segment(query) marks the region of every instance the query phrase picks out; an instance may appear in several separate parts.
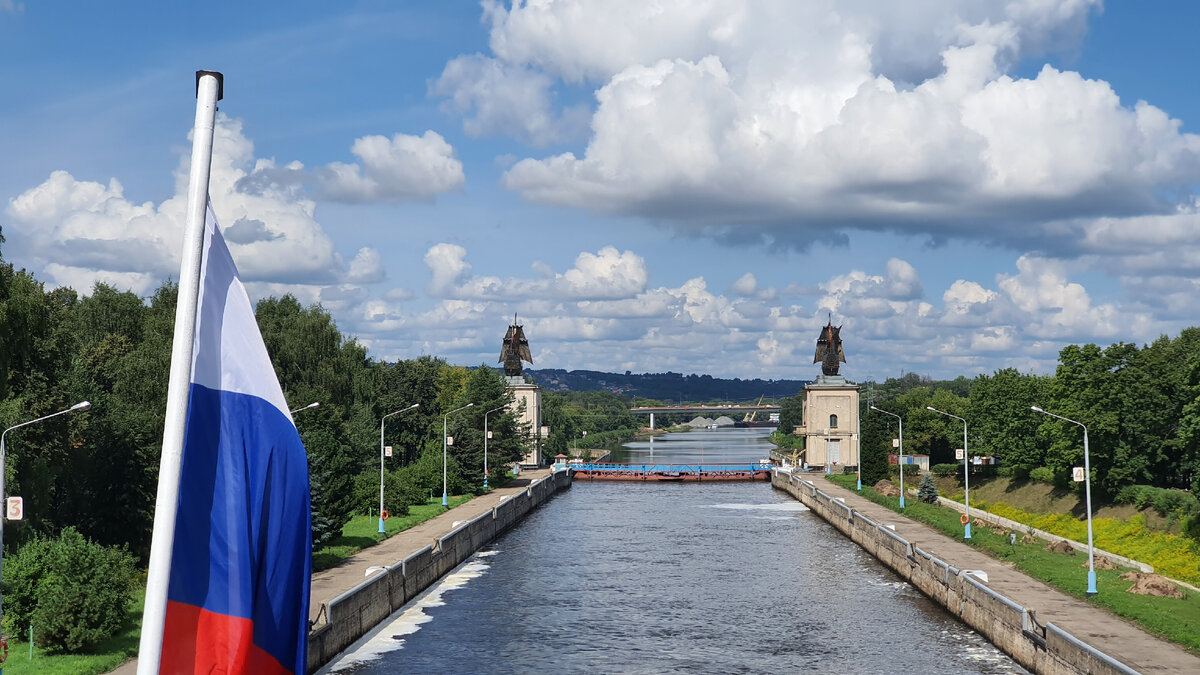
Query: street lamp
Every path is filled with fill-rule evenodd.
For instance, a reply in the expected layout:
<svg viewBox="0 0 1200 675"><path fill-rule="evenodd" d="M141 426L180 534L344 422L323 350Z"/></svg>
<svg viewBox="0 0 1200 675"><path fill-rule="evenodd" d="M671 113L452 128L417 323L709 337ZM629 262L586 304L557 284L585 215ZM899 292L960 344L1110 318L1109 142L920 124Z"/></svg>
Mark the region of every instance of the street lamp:
<svg viewBox="0 0 1200 675"><path fill-rule="evenodd" d="M964 539L971 539L971 531L969 511L969 467L970 461L967 443L967 423L964 418L938 410L926 405L926 409L939 414L960 420L963 424L964 481L964 502L965 506Z"/></svg>
<svg viewBox="0 0 1200 675"><path fill-rule="evenodd" d="M899 456L898 463L900 470L900 508L905 509L904 469L903 454L903 421L900 415L879 409L873 405L869 405L870 409L896 418L899 423Z"/></svg>
<svg viewBox="0 0 1200 675"><path fill-rule="evenodd" d="M445 414L443 420L443 486L442 507L448 507L448 494L447 490L448 486L447 477L447 420L450 415L473 406L473 402Z"/></svg>
<svg viewBox="0 0 1200 675"><path fill-rule="evenodd" d="M7 433L16 429L34 424L51 418L70 413L89 410L91 403L85 400L61 411L32 420L15 425L4 430L0 435L0 507L4 507L5 513L0 513L0 570L2 570L3 536L3 523L7 515L5 485L6 439ZM0 616L2 616L2 592L0 592Z"/></svg>
<svg viewBox="0 0 1200 675"><path fill-rule="evenodd" d="M290 411L290 414L294 414L302 411L315 408L319 406L319 402L314 402L303 407L295 409Z"/></svg>
<svg viewBox="0 0 1200 675"><path fill-rule="evenodd" d="M1080 426L1083 430L1085 489L1087 517L1088 547L1088 562L1089 566L1087 595L1091 596L1097 593L1096 575L1094 565L1093 533L1092 524L1092 512L1090 494L1090 471L1088 437L1087 427L1082 423L1053 413L1048 412L1037 406L1031 406L1031 411L1040 413Z"/></svg>
<svg viewBox="0 0 1200 675"><path fill-rule="evenodd" d="M408 407L386 414L381 418L380 437L380 497L378 527L378 534L384 534L384 521L383 517L384 509L384 422L388 417L414 409L420 406L418 402Z"/></svg>
<svg viewBox="0 0 1200 675"><path fill-rule="evenodd" d="M508 404L506 404L485 412L484 418L485 424L484 449L484 484L483 486L485 490L489 488L488 481L488 441L490 437L490 433L488 430L487 418L489 414L506 408Z"/></svg>

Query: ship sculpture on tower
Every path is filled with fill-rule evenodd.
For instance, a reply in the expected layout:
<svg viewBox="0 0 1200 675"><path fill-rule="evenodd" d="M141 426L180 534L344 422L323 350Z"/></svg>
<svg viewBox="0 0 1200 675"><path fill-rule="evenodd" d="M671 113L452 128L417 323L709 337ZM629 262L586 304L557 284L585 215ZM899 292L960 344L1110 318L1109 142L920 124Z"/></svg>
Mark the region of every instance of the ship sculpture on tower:
<svg viewBox="0 0 1200 675"><path fill-rule="evenodd" d="M827 326L822 328L816 344L816 350L813 363L822 363L822 373L826 376L838 376L839 363L846 363L846 358L842 346L840 335L841 326L833 327L831 317Z"/></svg>
<svg viewBox="0 0 1200 675"><path fill-rule="evenodd" d="M523 326L516 324L516 314L512 323L509 327L504 338L498 362L503 363L503 369L506 376L513 377L519 377L522 373L522 361L533 363L528 343L523 331Z"/></svg>

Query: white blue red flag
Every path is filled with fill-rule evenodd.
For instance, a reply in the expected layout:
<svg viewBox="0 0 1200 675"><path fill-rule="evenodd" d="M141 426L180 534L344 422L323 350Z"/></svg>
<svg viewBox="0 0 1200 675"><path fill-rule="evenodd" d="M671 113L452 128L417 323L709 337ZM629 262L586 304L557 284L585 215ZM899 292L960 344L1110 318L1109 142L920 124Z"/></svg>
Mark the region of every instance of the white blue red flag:
<svg viewBox="0 0 1200 675"><path fill-rule="evenodd" d="M254 312L209 205L207 209L188 410L160 667L161 673L237 673L301 675L305 673L311 564L311 518L307 457L256 323Z"/></svg>

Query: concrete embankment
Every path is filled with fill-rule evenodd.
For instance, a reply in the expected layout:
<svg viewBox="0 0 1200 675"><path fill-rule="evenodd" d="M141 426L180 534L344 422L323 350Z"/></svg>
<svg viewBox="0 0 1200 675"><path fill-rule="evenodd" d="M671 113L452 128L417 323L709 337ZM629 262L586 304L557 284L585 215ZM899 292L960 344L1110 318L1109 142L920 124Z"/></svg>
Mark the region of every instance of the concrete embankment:
<svg viewBox="0 0 1200 675"><path fill-rule="evenodd" d="M903 578L981 634L1025 668L1036 673L1200 673L1200 659L1180 647L1150 635L1102 609L1046 585L973 548L874 503L849 490L823 480L816 482L778 470L772 477L773 487L788 492Z"/></svg>
<svg viewBox="0 0 1200 675"><path fill-rule="evenodd" d="M403 532L352 558L339 567L314 576L311 602L316 622L309 636L308 653L308 673L315 671L497 536L516 524L528 513L571 484L568 471L548 472L540 471L523 477L532 478L527 486L502 488L488 495L496 501L490 508L485 498L479 498L425 523L428 527ZM347 581L346 570L361 580L372 558L383 569L332 598L329 594ZM395 555L397 545L409 548L417 544L421 546L401 557ZM392 557L385 562L378 559L390 553ZM457 517L462 520L447 521L447 517Z"/></svg>

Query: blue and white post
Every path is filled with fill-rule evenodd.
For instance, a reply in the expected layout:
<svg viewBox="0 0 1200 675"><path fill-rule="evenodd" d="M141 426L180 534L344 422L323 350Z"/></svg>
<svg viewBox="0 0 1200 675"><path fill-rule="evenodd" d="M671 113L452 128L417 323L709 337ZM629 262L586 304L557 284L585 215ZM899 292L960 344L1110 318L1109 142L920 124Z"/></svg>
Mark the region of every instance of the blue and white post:
<svg viewBox="0 0 1200 675"><path fill-rule="evenodd" d="M1083 430L1085 489L1087 516L1088 548L1088 558L1089 570L1087 578L1087 593L1089 597L1097 594L1097 583L1094 565L1094 555L1091 500L1090 495L1090 469L1088 435L1086 426L1080 422L1048 412L1037 406L1031 406L1031 410L1080 426Z"/></svg>
<svg viewBox="0 0 1200 675"><path fill-rule="evenodd" d="M899 449L898 464L900 471L900 497L899 505L901 509L905 508L904 468L903 449L903 420L901 416L878 408L873 405L869 405L870 409L897 418L899 425L899 439L898 443Z"/></svg>

